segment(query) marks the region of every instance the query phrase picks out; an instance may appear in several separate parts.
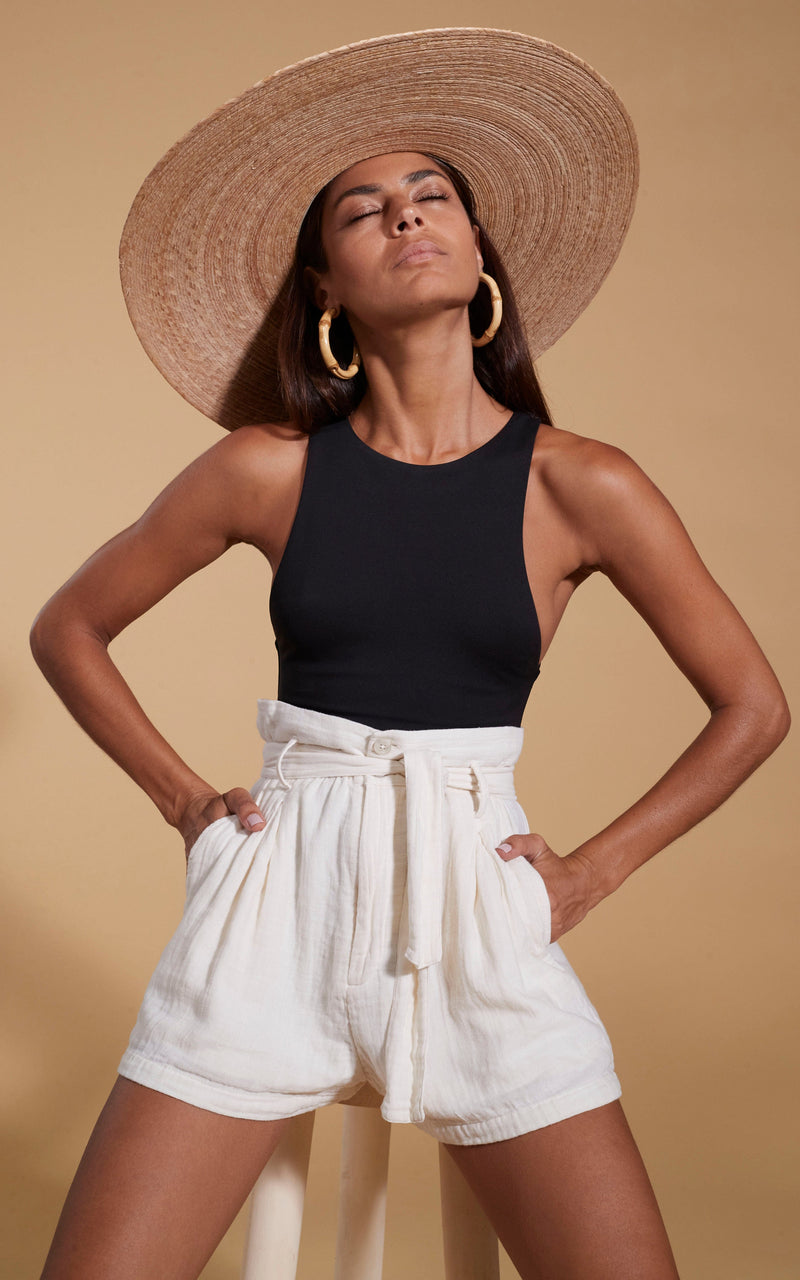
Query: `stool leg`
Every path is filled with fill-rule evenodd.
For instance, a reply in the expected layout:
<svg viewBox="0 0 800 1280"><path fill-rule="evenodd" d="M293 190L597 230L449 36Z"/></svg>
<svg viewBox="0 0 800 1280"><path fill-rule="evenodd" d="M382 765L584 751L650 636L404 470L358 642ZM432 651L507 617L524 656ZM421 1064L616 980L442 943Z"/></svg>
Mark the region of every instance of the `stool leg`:
<svg viewBox="0 0 800 1280"><path fill-rule="evenodd" d="M446 1280L499 1280L499 1245L497 1236L483 1209L456 1164L443 1145L439 1143L439 1168L445 1274Z"/></svg>
<svg viewBox="0 0 800 1280"><path fill-rule="evenodd" d="M250 1205L241 1280L296 1280L304 1204L314 1123L316 1112L312 1110L295 1117L256 1182L249 1198Z"/></svg>
<svg viewBox="0 0 800 1280"><path fill-rule="evenodd" d="M334 1280L382 1280L391 1124L373 1106L348 1106L344 1112L339 1187L339 1205Z"/></svg>

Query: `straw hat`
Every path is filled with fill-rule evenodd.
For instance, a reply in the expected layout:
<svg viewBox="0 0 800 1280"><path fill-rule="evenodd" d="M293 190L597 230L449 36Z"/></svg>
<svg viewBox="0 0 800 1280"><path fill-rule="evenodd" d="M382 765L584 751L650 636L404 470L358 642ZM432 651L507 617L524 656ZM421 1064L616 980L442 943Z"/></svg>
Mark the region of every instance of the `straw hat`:
<svg viewBox="0 0 800 1280"><path fill-rule="evenodd" d="M126 220L120 246L121 283L132 323L148 355L171 385L190 403L225 428L285 417L278 389L276 350L286 280L303 216L317 191L339 173L361 159L393 151L434 152L462 169L475 193L477 213L502 256L515 291L533 360L552 345L587 306L618 256L633 210L638 180L638 153L632 122L610 85L580 58L544 40L515 32L478 28L450 28L397 34L365 40L311 57L273 73L198 123L165 154L142 184Z"/></svg>

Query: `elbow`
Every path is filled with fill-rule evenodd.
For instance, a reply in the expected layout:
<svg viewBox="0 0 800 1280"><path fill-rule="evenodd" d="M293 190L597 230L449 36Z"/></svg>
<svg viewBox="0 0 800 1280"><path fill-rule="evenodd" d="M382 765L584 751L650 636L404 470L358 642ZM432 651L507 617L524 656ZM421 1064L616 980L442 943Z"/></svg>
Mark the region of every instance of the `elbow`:
<svg viewBox="0 0 800 1280"><path fill-rule="evenodd" d="M35 662L46 677L72 648L77 637L87 629L76 612L60 594L56 592L39 611L34 619L29 632L29 646Z"/></svg>
<svg viewBox="0 0 800 1280"><path fill-rule="evenodd" d="M769 725L772 736L773 750L779 745L788 734L791 724L791 713L785 697L781 693L781 699L773 706L769 719Z"/></svg>
<svg viewBox="0 0 800 1280"><path fill-rule="evenodd" d="M48 664L48 655L53 651L54 639L57 629L54 625L48 603L37 614L32 623L29 634L29 643L32 655L40 670L45 671Z"/></svg>
<svg viewBox="0 0 800 1280"><path fill-rule="evenodd" d="M772 754L788 734L791 724L791 713L783 692L780 688L776 692L764 698L750 714L751 730L755 749L762 760Z"/></svg>
<svg viewBox="0 0 800 1280"><path fill-rule="evenodd" d="M711 708L712 715L721 714L728 719L742 754L750 756L755 768L772 754L788 734L791 724L791 713L782 689L776 680L770 680L768 687L757 688L753 686L740 698L723 703Z"/></svg>
<svg viewBox="0 0 800 1280"><path fill-rule="evenodd" d="M29 642L32 653L37 662L42 651L43 639L46 628L45 616L46 618L47 605L45 605L37 613L30 628L29 635Z"/></svg>
<svg viewBox="0 0 800 1280"><path fill-rule="evenodd" d="M762 711L763 731L770 745L770 750L774 750L787 735L791 725L791 713L783 689L773 671L770 679L768 688L764 691L762 699Z"/></svg>

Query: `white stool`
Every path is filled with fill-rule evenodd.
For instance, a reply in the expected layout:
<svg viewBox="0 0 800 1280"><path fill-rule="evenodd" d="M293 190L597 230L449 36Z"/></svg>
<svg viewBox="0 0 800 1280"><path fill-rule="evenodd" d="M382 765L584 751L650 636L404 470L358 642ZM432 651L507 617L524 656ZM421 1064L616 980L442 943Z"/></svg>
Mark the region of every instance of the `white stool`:
<svg viewBox="0 0 800 1280"><path fill-rule="evenodd" d="M380 1115L380 1096L367 1084L345 1104L339 1183L339 1201L334 1280L381 1280L382 1275L391 1124ZM315 1111L295 1117L251 1192L246 1241L241 1280L296 1280L297 1267ZM439 1143L439 1165L445 1280L499 1280L499 1251L497 1237L482 1208L452 1158Z"/></svg>

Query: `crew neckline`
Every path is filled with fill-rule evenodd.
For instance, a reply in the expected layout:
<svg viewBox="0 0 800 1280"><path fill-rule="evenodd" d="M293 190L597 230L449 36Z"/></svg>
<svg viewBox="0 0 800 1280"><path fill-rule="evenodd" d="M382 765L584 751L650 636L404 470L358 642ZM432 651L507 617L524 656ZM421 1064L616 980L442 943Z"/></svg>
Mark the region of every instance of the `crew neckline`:
<svg viewBox="0 0 800 1280"><path fill-rule="evenodd" d="M513 421L517 418L521 411L515 410L495 434L474 449L456 458L440 463L413 463L386 455L369 445L356 433L348 415L344 420L351 436L358 446L373 456L392 466L409 468L419 471L436 471L446 468L452 468L476 456L497 442Z"/></svg>

